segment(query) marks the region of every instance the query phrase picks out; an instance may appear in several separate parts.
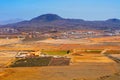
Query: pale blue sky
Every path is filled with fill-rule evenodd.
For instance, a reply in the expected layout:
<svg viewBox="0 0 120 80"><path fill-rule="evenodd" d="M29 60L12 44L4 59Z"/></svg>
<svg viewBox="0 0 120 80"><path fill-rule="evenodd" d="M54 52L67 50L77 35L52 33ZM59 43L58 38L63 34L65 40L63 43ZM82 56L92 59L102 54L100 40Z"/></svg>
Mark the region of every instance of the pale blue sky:
<svg viewBox="0 0 120 80"><path fill-rule="evenodd" d="M73 18L89 20L103 20L111 18L119 18L120 20L120 0L0 0L0 20L7 20L16 18L25 19L30 19L34 17L38 16L42 14L51 13L57 14L63 17L68 18Z"/></svg>

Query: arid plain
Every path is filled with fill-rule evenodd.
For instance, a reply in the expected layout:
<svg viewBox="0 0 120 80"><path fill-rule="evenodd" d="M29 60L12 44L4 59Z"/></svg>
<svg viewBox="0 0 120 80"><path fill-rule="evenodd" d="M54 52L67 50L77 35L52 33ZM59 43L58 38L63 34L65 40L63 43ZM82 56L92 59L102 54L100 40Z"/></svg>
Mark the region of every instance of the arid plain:
<svg viewBox="0 0 120 80"><path fill-rule="evenodd" d="M120 79L119 74L120 76L120 65L113 60L102 54L102 52L106 52L112 50L117 51L115 50L119 51L120 45L120 37L118 36L115 36L111 37L94 38L78 39L62 39L57 40L53 39L49 39L40 41L36 41L28 42L27 41L23 42L22 41L18 39L2 40L0 42L0 80L57 80L55 79L60 80L118 80ZM68 55L67 53L66 56L69 56L71 58L71 62L69 66L55 66L37 67L25 67L7 68L3 67L8 64L15 56L17 52L21 51L22 50L36 50L34 51L41 50L55 51L66 50L71 50L71 53ZM118 56L120 54L119 52Z"/></svg>

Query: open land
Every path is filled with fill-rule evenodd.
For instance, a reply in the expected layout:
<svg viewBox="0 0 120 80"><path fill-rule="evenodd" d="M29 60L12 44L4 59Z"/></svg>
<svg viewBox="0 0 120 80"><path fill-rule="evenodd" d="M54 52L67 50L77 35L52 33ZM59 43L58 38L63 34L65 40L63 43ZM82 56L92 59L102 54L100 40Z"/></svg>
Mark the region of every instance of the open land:
<svg viewBox="0 0 120 80"><path fill-rule="evenodd" d="M120 44L120 38L119 36L116 36L112 37L94 38L87 39L73 40L68 39L70 40L64 39L66 40L57 40L49 39L40 41L24 42L16 42L15 40L15 43L7 41L7 43L2 44L2 42L1 41L0 52L0 80L57 80L55 79L60 80L118 80L120 79L119 74L120 76L120 64L115 62L115 61L102 54L103 51L104 53L104 50L112 50L116 51L117 49L118 53L117 54L120 54L119 52ZM22 50L35 50L35 51L39 50L43 50L43 51L52 55L66 55L70 57L71 57L71 62L69 66L55 66L37 67L25 67L9 68L5 68L3 67L13 59L17 52L21 51ZM66 54L65 50L71 50L71 54L69 55ZM111 54L115 56L116 54Z"/></svg>

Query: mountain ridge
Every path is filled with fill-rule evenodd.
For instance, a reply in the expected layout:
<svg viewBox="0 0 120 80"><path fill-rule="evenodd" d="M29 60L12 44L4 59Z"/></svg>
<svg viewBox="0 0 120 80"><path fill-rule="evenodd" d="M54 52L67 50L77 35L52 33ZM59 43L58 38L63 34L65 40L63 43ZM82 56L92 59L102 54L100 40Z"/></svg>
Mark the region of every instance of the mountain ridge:
<svg viewBox="0 0 120 80"><path fill-rule="evenodd" d="M45 14L34 18L30 20L23 21L12 24L10 24L2 26L3 27L10 27L18 29L24 31L24 30L28 30L29 32L30 28L32 30L36 30L34 31L39 30L37 31L42 30L48 30L52 28L55 28L59 30L63 30L76 29L96 29L94 30L98 29L102 30L106 29L104 30L109 29L120 29L120 19L117 19L115 18L102 21L88 21L81 19L75 19L63 18L55 14Z"/></svg>

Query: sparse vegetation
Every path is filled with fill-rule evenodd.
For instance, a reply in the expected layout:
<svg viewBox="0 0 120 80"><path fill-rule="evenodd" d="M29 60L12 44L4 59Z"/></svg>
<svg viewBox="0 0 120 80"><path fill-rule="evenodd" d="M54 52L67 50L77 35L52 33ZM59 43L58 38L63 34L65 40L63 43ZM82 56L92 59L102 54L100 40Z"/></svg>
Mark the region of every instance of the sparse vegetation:
<svg viewBox="0 0 120 80"><path fill-rule="evenodd" d="M32 66L30 67L35 66L47 66L51 60L53 58L51 57L46 57L48 58L41 57L39 58L31 58L21 59L17 59L13 62L12 63L10 66L11 67L27 67Z"/></svg>

